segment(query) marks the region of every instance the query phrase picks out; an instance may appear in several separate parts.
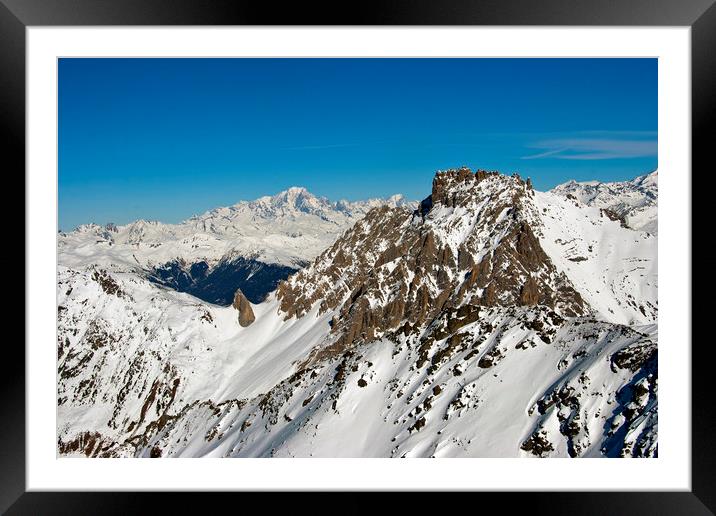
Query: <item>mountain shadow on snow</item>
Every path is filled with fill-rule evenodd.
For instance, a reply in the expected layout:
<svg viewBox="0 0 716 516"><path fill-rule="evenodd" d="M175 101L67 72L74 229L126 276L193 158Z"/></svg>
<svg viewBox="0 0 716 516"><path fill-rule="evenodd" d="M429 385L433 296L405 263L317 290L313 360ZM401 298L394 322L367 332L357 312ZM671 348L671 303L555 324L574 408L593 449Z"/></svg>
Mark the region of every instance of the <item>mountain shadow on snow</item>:
<svg viewBox="0 0 716 516"><path fill-rule="evenodd" d="M229 306L233 301L236 290L240 289L251 303L257 304L263 301L267 295L275 290L280 281L284 280L299 269L277 264L268 264L254 259L239 257L230 260L222 261L212 267L205 260L189 264L176 260L152 269L148 275L148 280L180 292L188 293L206 302L223 306Z"/></svg>

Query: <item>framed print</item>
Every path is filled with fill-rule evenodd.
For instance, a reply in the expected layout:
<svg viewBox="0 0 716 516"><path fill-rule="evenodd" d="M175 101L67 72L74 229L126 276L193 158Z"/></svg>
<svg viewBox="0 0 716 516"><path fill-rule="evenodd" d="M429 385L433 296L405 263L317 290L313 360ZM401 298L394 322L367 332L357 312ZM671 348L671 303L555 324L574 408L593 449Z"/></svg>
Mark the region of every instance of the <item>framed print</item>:
<svg viewBox="0 0 716 516"><path fill-rule="evenodd" d="M529 498L507 496L507 505L527 503L540 512L712 513L714 506L708 347L691 338L691 171L705 156L712 134L715 8L710 3L632 2L626 10L595 1L579 7L554 0L537 9L508 2L493 7L455 3L450 10L420 3L382 7L353 20L328 12L268 12L246 4L157 3L70 4L3 0L4 121L26 190L25 353L14 356L5 379L2 505L9 514L99 511L132 512L162 491L530 491Z"/></svg>

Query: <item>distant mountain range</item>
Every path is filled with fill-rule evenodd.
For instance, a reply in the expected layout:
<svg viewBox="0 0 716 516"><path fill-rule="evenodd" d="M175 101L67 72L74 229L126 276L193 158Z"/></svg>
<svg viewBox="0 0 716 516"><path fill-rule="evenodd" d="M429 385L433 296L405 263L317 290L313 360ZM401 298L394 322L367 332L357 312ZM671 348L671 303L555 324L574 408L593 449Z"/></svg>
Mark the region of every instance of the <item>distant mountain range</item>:
<svg viewBox="0 0 716 516"><path fill-rule="evenodd" d="M406 203L400 198L362 203L332 203L299 189L212 211L178 225L136 223L116 228L84 227L61 237L58 283L58 451L65 456L200 457L653 457L658 456L658 313L656 173L625 183L566 183L549 192L539 192L520 176L464 168L437 172L427 197L419 203ZM238 259L295 268L256 303L240 290L222 307L183 292L156 271L176 262L181 270L166 274L190 282Z"/></svg>
<svg viewBox="0 0 716 516"><path fill-rule="evenodd" d="M101 265L116 270L134 271L141 270L153 281L173 289L190 293L209 302L227 305L231 303L235 289L241 288L252 301L259 302L283 279L305 265L373 207L385 205L398 206L406 203L402 196L353 202L345 201L332 202L325 198L315 196L302 187L293 187L275 195L212 210L179 224L165 224L160 222L140 220L123 226L87 224L69 233L60 233L58 240L59 264L71 267Z"/></svg>
<svg viewBox="0 0 716 516"><path fill-rule="evenodd" d="M630 181L605 183L596 181L584 182L570 181L556 187L552 192L560 195L571 196L585 205L608 209L620 219L629 227L654 234L658 233L657 220L657 206L658 172L656 171L649 174L638 177Z"/></svg>

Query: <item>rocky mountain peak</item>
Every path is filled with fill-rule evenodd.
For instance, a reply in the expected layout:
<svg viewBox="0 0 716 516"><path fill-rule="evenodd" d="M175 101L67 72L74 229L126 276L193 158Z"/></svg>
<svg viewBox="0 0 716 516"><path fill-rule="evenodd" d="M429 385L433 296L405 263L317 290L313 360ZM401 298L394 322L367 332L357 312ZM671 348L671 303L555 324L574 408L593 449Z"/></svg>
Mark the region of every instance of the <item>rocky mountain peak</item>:
<svg viewBox="0 0 716 516"><path fill-rule="evenodd" d="M494 172L479 171L475 173L466 168L438 172L433 181L431 195L421 205L423 209L418 220L415 213L386 206L372 210L315 260L312 265L280 284L277 293L286 318L301 317L319 303L319 313L337 309L338 314L332 328L333 344L326 349L342 350L361 342L369 342L394 331L418 339L435 318L445 317L449 320L459 310L473 312L481 307L544 306L563 316L587 314L588 308L567 277L557 271L535 234L529 214L535 210L532 201L533 192L519 176L507 176Z"/></svg>
<svg viewBox="0 0 716 516"><path fill-rule="evenodd" d="M437 172L433 180L431 193L429 200L423 201L424 205L429 204L439 204L450 208L469 203L477 195L481 195L485 192L478 191L478 185L488 183L487 189L493 188L514 189L523 190L532 188L531 180L524 181L517 172L511 176L507 176L497 171L488 171L480 168L474 172L468 167L462 167L457 169L450 169Z"/></svg>

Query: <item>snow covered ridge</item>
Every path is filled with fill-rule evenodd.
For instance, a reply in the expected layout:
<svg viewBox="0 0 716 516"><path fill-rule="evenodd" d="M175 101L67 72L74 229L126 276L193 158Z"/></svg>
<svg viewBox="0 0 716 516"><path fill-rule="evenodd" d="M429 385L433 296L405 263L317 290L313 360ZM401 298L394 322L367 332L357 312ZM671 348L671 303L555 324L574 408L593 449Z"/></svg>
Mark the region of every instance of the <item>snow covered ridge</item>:
<svg viewBox="0 0 716 516"><path fill-rule="evenodd" d="M109 224L105 227L94 224L84 225L69 233L60 233L58 240L59 264L71 267L102 265L131 270L137 267L152 268L180 259L187 263L205 261L211 265L228 256L250 257L262 263L299 267L332 243L338 235L359 219L371 208L382 205L399 206L407 204L400 194L389 198L354 202L344 201L332 202L325 198L315 196L302 187L293 187L275 195L212 210L178 224L165 224L160 222L140 220L124 225Z"/></svg>
<svg viewBox="0 0 716 516"><path fill-rule="evenodd" d="M596 181L582 182L570 181L554 188L553 193L569 197L586 205L610 210L629 227L655 234L658 232L657 211L658 170L649 174L638 177L630 181L605 183Z"/></svg>
<svg viewBox="0 0 716 516"><path fill-rule="evenodd" d="M603 211L558 194L534 192L528 180L461 168L436 174L430 195L413 211L389 206L375 207L259 305L241 301L244 319L236 308L207 304L189 295L161 289L131 271L119 272L97 265L78 270L60 266L58 286L58 451L61 455L158 457L177 456L248 457L294 456L413 457L652 457L658 454L658 388L656 235L627 228Z"/></svg>

